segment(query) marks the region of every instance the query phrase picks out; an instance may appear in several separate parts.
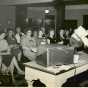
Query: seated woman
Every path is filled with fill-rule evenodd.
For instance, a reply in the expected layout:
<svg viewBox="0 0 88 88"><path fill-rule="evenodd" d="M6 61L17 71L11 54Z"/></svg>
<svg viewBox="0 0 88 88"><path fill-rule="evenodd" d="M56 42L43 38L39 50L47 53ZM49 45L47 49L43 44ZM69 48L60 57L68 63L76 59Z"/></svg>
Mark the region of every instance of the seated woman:
<svg viewBox="0 0 88 88"><path fill-rule="evenodd" d="M43 34L42 30L39 30L38 37L39 38L43 38Z"/></svg>
<svg viewBox="0 0 88 88"><path fill-rule="evenodd" d="M5 72L7 68L12 67L16 67L17 70L19 74L24 74L24 73L20 68L15 57L11 54L11 51L9 46L6 40L4 39L6 35L7 34L3 33L0 35L0 55L1 59L0 57L0 63L1 65L0 66L2 66L2 71ZM10 68L9 70L11 70Z"/></svg>
<svg viewBox="0 0 88 88"><path fill-rule="evenodd" d="M3 34L0 34L0 67L1 69L2 61L2 56L4 55L8 55L10 50L9 50L7 41L4 39L5 33L1 33Z"/></svg>
<svg viewBox="0 0 88 88"><path fill-rule="evenodd" d="M38 45L45 44L47 44L46 36L41 29L40 31L39 29L38 38Z"/></svg>
<svg viewBox="0 0 88 88"><path fill-rule="evenodd" d="M60 29L59 34L60 40L59 44L64 44L64 39L65 39L64 35L65 33L64 29Z"/></svg>
<svg viewBox="0 0 88 88"><path fill-rule="evenodd" d="M58 42L55 36L55 31L54 30L50 30L48 40L47 38L48 44L54 44Z"/></svg>
<svg viewBox="0 0 88 88"><path fill-rule="evenodd" d="M34 30L36 31L33 31L33 36L35 43L36 48L39 44L38 35L38 31Z"/></svg>
<svg viewBox="0 0 88 88"><path fill-rule="evenodd" d="M64 35L63 44L65 45L69 45L70 36L69 35L69 30L65 29L64 30Z"/></svg>
<svg viewBox="0 0 88 88"><path fill-rule="evenodd" d="M30 60L35 60L36 56L37 49L36 46L36 42L34 38L35 37L30 36L32 35L32 31L31 30L27 30L27 31L24 37L22 38L21 43L23 51L24 56Z"/></svg>
<svg viewBox="0 0 88 88"><path fill-rule="evenodd" d="M21 28L20 27L16 27L16 32L15 37L16 39L18 44L20 45L21 39L23 35L24 37L24 33L21 32Z"/></svg>
<svg viewBox="0 0 88 88"><path fill-rule="evenodd" d="M12 55L16 57L19 62L21 59L21 51L19 45L17 43L14 33L12 29L9 29L8 32L7 38L6 39L11 49L11 53L14 54Z"/></svg>

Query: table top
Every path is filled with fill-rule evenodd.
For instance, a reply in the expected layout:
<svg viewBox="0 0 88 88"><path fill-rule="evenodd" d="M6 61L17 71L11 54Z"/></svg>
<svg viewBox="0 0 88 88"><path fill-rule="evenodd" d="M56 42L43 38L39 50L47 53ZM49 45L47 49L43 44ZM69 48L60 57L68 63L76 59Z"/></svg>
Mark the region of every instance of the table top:
<svg viewBox="0 0 88 88"><path fill-rule="evenodd" d="M75 69L75 66L77 68L82 66L88 64L88 54L87 54L83 52L79 52L78 55L79 53L79 62L76 64L65 65L57 66L53 66L45 67L36 63L36 61L32 61L30 62L24 63L25 67L27 67L39 70L45 72L55 75L56 75L69 71L73 69Z"/></svg>

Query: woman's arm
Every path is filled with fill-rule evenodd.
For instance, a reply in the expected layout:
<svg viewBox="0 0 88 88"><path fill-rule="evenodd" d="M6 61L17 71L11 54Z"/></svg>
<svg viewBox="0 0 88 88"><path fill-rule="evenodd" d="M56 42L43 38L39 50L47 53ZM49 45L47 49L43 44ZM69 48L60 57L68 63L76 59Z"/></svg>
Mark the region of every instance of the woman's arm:
<svg viewBox="0 0 88 88"><path fill-rule="evenodd" d="M7 42L5 41L2 42L3 46L1 47L0 48L0 55L5 55L10 54L10 49Z"/></svg>

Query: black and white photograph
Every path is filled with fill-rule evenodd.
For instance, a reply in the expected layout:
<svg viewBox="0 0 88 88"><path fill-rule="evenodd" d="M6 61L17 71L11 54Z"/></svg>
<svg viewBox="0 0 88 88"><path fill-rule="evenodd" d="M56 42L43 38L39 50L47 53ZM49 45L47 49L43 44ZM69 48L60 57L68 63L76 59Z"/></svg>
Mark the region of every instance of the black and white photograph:
<svg viewBox="0 0 88 88"><path fill-rule="evenodd" d="M0 87L30 87L28 88L37 87L57 88L60 87L88 87L88 0L0 0Z"/></svg>

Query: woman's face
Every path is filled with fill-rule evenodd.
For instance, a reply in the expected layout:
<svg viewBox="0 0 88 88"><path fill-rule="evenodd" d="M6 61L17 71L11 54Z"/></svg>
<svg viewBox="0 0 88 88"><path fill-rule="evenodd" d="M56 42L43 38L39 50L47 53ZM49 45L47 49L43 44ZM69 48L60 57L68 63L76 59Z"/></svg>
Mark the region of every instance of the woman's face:
<svg viewBox="0 0 88 88"><path fill-rule="evenodd" d="M63 35L64 34L64 30L62 28L60 31L60 35Z"/></svg>
<svg viewBox="0 0 88 88"><path fill-rule="evenodd" d="M16 28L17 33L20 33L21 32L21 28L19 27Z"/></svg>
<svg viewBox="0 0 88 88"><path fill-rule="evenodd" d="M0 35L0 40L4 39L6 35L7 34L3 33Z"/></svg>
<svg viewBox="0 0 88 88"><path fill-rule="evenodd" d="M55 33L53 29L51 32L50 30L50 36L54 36Z"/></svg>
<svg viewBox="0 0 88 88"><path fill-rule="evenodd" d="M11 36L14 34L13 31L9 30L11 31L8 32L10 37Z"/></svg>
<svg viewBox="0 0 88 88"><path fill-rule="evenodd" d="M30 30L27 31L27 36L31 37L30 36L32 35L32 31Z"/></svg>
<svg viewBox="0 0 88 88"><path fill-rule="evenodd" d="M40 37L41 35L42 37L43 33L40 29L39 34Z"/></svg>

